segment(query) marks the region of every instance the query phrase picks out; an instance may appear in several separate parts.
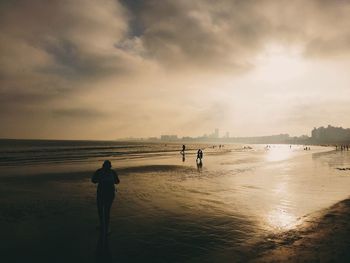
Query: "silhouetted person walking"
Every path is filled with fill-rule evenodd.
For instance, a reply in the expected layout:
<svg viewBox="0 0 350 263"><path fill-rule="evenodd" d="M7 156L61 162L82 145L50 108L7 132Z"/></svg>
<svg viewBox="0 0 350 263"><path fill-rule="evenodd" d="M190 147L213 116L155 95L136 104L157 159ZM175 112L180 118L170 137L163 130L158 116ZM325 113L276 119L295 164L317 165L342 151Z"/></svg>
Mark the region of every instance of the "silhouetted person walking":
<svg viewBox="0 0 350 263"><path fill-rule="evenodd" d="M91 179L94 184L98 183L97 192L97 205L100 224L101 233L107 234L108 229L109 225L110 211L115 195L116 190L115 185L120 183L117 173L111 169L112 167L110 160L106 160L103 164L102 168L98 169L94 174Z"/></svg>

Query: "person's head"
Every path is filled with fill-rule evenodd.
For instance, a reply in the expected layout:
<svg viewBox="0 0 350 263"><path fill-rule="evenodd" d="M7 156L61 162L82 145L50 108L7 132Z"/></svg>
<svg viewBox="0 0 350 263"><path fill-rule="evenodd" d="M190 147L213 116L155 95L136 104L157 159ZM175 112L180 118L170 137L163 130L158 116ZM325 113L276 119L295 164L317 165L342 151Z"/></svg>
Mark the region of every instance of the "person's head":
<svg viewBox="0 0 350 263"><path fill-rule="evenodd" d="M102 167L105 169L111 169L112 166L110 161L109 160L105 160Z"/></svg>

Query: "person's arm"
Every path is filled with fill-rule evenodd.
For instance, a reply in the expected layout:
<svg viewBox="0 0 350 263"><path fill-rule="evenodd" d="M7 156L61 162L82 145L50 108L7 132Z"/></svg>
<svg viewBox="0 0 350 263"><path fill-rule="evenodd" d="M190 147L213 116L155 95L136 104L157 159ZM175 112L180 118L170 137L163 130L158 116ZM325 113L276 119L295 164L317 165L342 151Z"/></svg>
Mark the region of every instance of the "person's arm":
<svg viewBox="0 0 350 263"><path fill-rule="evenodd" d="M91 178L91 182L95 184L99 182L99 180L98 171L96 171Z"/></svg>
<svg viewBox="0 0 350 263"><path fill-rule="evenodd" d="M115 184L119 184L120 182L118 175L115 171L113 171L114 173L114 178Z"/></svg>

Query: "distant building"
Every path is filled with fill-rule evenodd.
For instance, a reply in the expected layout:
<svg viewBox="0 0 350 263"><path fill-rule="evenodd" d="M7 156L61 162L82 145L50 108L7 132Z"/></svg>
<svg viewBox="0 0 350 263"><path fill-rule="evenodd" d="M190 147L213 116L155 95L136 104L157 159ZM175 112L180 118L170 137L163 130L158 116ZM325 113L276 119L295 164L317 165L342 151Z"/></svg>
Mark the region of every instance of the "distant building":
<svg viewBox="0 0 350 263"><path fill-rule="evenodd" d="M214 138L219 138L219 130L220 129L216 128L214 134Z"/></svg>
<svg viewBox="0 0 350 263"><path fill-rule="evenodd" d="M178 140L178 136L176 135L161 135L161 140L166 141L173 141Z"/></svg>
<svg viewBox="0 0 350 263"><path fill-rule="evenodd" d="M350 129L345 129L341 127L334 127L330 125L326 126L328 127L324 127L314 128L311 133L312 135L312 141L322 143L330 143L345 142L349 142L350 140Z"/></svg>
<svg viewBox="0 0 350 263"><path fill-rule="evenodd" d="M209 134L208 138L216 139L219 138L219 130L220 129L216 128L213 133Z"/></svg>

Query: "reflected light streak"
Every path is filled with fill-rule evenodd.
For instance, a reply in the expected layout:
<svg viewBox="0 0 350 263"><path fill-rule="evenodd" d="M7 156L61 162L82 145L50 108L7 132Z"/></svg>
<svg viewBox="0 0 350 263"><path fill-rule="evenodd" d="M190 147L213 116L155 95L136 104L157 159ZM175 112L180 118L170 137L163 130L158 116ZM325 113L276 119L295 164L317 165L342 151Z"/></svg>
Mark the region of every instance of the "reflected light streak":
<svg viewBox="0 0 350 263"><path fill-rule="evenodd" d="M291 157L292 155L292 151L289 147L285 146L274 146L271 148L269 148L267 153L266 160L269 161L273 162L276 161L280 161L285 160Z"/></svg>
<svg viewBox="0 0 350 263"><path fill-rule="evenodd" d="M296 216L281 208L277 208L273 210L267 215L267 221L270 226L276 229L281 230L285 230L293 228L296 224L297 220Z"/></svg>

